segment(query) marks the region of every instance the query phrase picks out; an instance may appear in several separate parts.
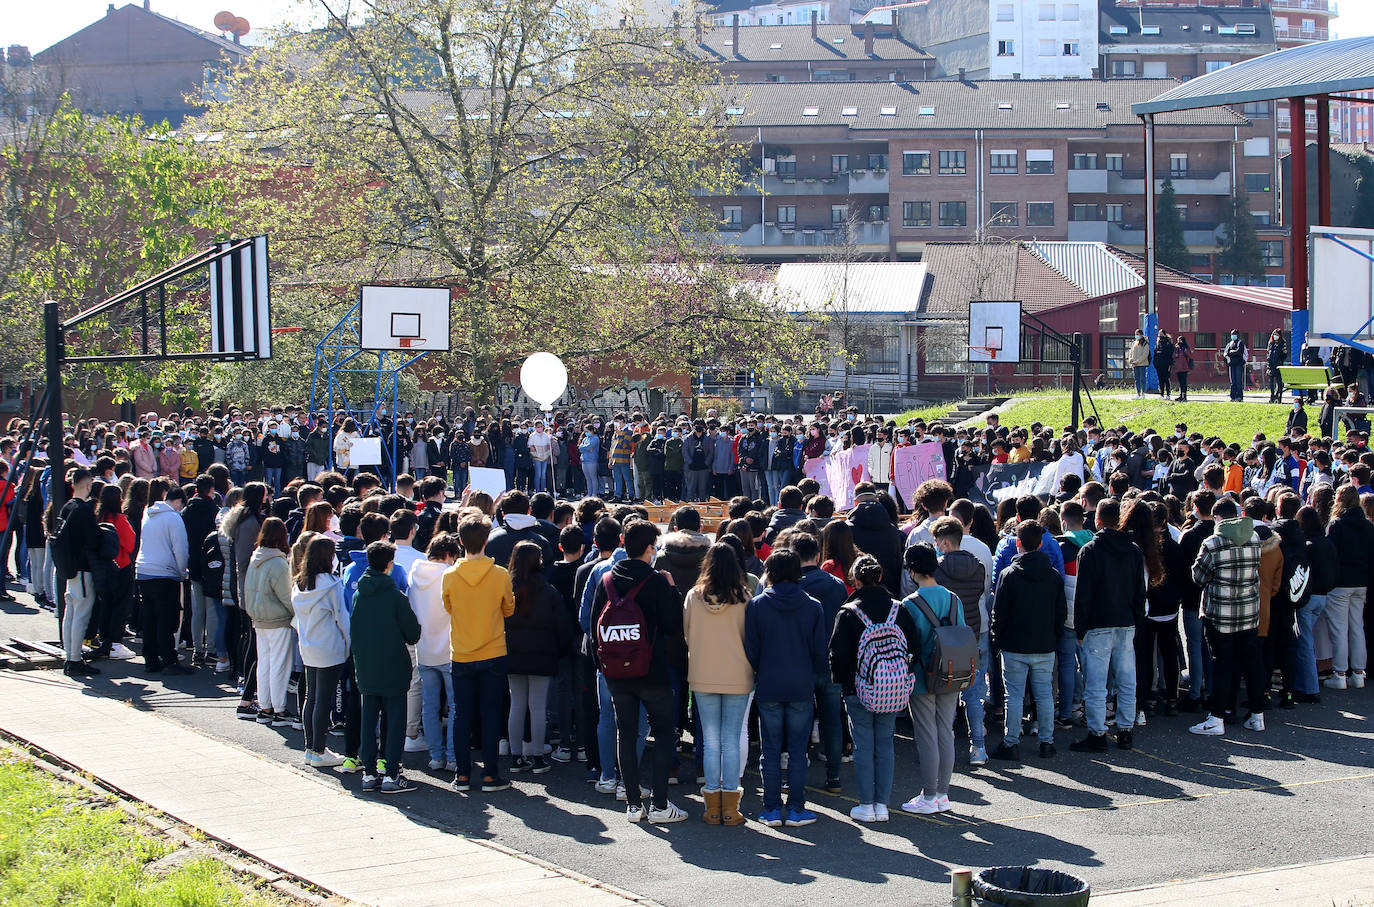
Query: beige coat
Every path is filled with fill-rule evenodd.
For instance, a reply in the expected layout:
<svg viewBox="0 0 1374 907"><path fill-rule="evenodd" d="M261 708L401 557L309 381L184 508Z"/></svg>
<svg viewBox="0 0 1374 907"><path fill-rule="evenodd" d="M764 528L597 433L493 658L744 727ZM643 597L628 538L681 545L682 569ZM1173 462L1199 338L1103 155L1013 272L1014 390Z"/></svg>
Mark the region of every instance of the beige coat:
<svg viewBox="0 0 1374 907"><path fill-rule="evenodd" d="M754 672L744 649L746 600L724 604L706 598L698 589L694 588L688 592L684 606L684 628L689 654L688 683L693 692L727 694L746 694L754 690Z"/></svg>

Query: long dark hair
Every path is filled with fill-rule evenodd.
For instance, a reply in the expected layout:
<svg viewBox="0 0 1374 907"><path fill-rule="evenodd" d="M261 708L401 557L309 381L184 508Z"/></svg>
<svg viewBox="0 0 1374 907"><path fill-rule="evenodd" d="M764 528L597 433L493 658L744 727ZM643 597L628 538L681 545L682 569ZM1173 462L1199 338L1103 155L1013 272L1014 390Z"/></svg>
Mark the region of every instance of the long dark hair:
<svg viewBox="0 0 1374 907"><path fill-rule="evenodd" d="M255 547L274 549L289 554L290 549L288 533L284 522L276 517L268 517L261 525L256 541Z"/></svg>
<svg viewBox="0 0 1374 907"><path fill-rule="evenodd" d="M542 569L542 550L538 544L528 541L523 541L516 544L512 552L509 564L512 585L514 590L516 609L522 608L530 591L543 579Z"/></svg>
<svg viewBox="0 0 1374 907"><path fill-rule="evenodd" d="M1164 580L1164 573L1160 537L1156 527L1155 520L1147 501L1137 497L1129 503L1125 514L1121 521L1121 528L1144 554L1149 587L1158 587Z"/></svg>
<svg viewBox="0 0 1374 907"><path fill-rule="evenodd" d="M319 576L332 574L336 553L335 542L327 536L317 535L310 541L296 577L296 586L303 591L315 590Z"/></svg>
<svg viewBox="0 0 1374 907"><path fill-rule="evenodd" d="M705 597L723 603L741 603L748 600L748 592L745 582L745 574L736 551L732 546L726 543L717 542L711 545L703 561L695 589Z"/></svg>
<svg viewBox="0 0 1374 907"><path fill-rule="evenodd" d="M822 551L822 561L834 561L845 576L850 575L851 568L859 554L854 545L852 529L847 522L835 520L827 524L821 531Z"/></svg>
<svg viewBox="0 0 1374 907"><path fill-rule="evenodd" d="M120 488L113 484L107 484L101 489L97 511L97 518L103 520L107 517L112 517L121 513L122 503L122 493Z"/></svg>

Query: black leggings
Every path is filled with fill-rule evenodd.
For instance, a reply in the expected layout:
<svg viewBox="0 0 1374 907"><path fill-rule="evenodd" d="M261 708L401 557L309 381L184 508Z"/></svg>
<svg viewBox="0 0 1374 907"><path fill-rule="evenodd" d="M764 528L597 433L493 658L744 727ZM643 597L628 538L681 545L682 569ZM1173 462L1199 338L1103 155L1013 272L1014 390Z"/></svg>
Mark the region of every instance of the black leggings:
<svg viewBox="0 0 1374 907"><path fill-rule="evenodd" d="M1171 393L1170 377L1171 369L1167 368L1156 368L1160 392L1161 394L1166 396Z"/></svg>
<svg viewBox="0 0 1374 907"><path fill-rule="evenodd" d="M1188 372L1177 372L1175 376L1177 381L1180 397L1186 397L1188 388Z"/></svg>
<svg viewBox="0 0 1374 907"><path fill-rule="evenodd" d="M344 665L335 665L327 667L306 667L306 695L302 717L304 723L305 747L308 752L321 753L327 748L327 736L330 725L330 711L333 705L333 693Z"/></svg>
<svg viewBox="0 0 1374 907"><path fill-rule="evenodd" d="M1179 660L1179 640L1176 620L1156 621L1145 619L1137 628L1135 638L1137 694L1137 707L1143 709L1153 696L1154 681L1155 651L1157 645L1162 663L1162 678L1166 703L1178 700Z"/></svg>

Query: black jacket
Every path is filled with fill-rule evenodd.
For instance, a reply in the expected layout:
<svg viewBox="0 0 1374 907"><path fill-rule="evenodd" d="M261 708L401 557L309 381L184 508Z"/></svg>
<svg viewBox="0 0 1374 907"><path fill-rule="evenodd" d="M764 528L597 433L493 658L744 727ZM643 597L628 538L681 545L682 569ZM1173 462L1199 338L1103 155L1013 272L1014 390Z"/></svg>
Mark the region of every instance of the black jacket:
<svg viewBox="0 0 1374 907"><path fill-rule="evenodd" d="M836 617L830 641L831 682L840 684L845 695L854 695L859 641L865 628L855 609L861 609L874 624L885 621L895 600L884 587L863 587L854 593ZM917 652L918 636L914 622L906 608L898 604L896 623L906 637L908 650L913 653Z"/></svg>
<svg viewBox="0 0 1374 907"><path fill-rule="evenodd" d="M1336 550L1337 564L1336 587L1365 587L1370 580L1371 563L1374 563L1374 526L1365 516L1362 510L1352 509L1331 520L1328 526L1327 536Z"/></svg>
<svg viewBox="0 0 1374 907"><path fill-rule="evenodd" d="M1067 619L1067 605L1063 578L1051 563L1047 554L1041 550L1019 553L999 577L992 618L993 635L1003 651L1024 654L1046 654L1056 651L1059 634Z"/></svg>
<svg viewBox="0 0 1374 907"><path fill-rule="evenodd" d="M891 521L887 511L879 502L870 500L860 504L852 511L846 521L851 527L854 543L860 552L872 555L879 561L883 571L883 583L893 596L901 596L902 559L906 538Z"/></svg>
<svg viewBox="0 0 1374 907"><path fill-rule="evenodd" d="M508 674L551 676L558 674L559 658L572 652L575 624L569 615L562 595L540 574L534 574L530 588L518 596L514 614L505 620Z"/></svg>
<svg viewBox="0 0 1374 907"><path fill-rule="evenodd" d="M660 539L655 566L659 569L667 570L673 578L675 587L679 590L689 590L697 583L705 557L711 545L711 538L701 533L678 530L667 534Z"/></svg>
<svg viewBox="0 0 1374 907"><path fill-rule="evenodd" d="M417 514L417 528L413 546L421 552L425 552L434 535L435 528L442 511L442 504L435 501L425 501L423 508Z"/></svg>
<svg viewBox="0 0 1374 907"><path fill-rule="evenodd" d="M554 562L555 556L553 547L540 529L537 523L522 529L512 529L506 524L492 532L485 551L499 566L508 567L511 555L516 544L522 541L530 541L539 545L543 554L542 563L546 568Z"/></svg>
<svg viewBox="0 0 1374 907"><path fill-rule="evenodd" d="M1179 558L1190 567L1180 576L1179 589L1182 606L1188 608L1195 613L1199 611L1201 606L1202 588L1194 583L1192 578L1191 565L1195 562L1203 542L1214 533L1215 525L1214 520L1206 519L1200 521L1183 531L1179 543Z"/></svg>
<svg viewBox="0 0 1374 907"><path fill-rule="evenodd" d="M72 499L67 501L60 512L61 523L68 526L72 559L72 565L77 572L90 572L101 544L100 532L94 508L90 500Z"/></svg>
<svg viewBox="0 0 1374 907"><path fill-rule="evenodd" d="M1161 584L1147 589L1147 611L1149 615L1160 617L1176 615L1183 601L1182 595L1185 583L1191 586L1191 566L1196 557L1195 551L1192 560L1185 560L1182 554L1183 548L1166 532L1163 538L1162 549L1162 558L1164 570L1164 578Z"/></svg>
<svg viewBox="0 0 1374 907"><path fill-rule="evenodd" d="M615 564L611 571L612 583L618 594L623 595L643 580L645 586L637 593L636 600L644 615L645 624L653 641L653 653L648 674L644 677L626 681L608 680L613 690L619 684L633 685L666 686L670 684L670 651L685 649L682 602L679 594L664 577L643 561L628 558ZM607 604L607 596L604 584L599 583L594 592L591 620L593 630L601 612Z"/></svg>
<svg viewBox="0 0 1374 907"><path fill-rule="evenodd" d="M1335 547L1327 536L1319 536L1314 539L1307 539L1307 552L1311 573L1309 582L1311 595L1327 595L1335 587L1338 570L1338 559Z"/></svg>
<svg viewBox="0 0 1374 907"><path fill-rule="evenodd" d="M941 556L934 578L937 583L954 593L960 600L964 612L965 624L977 634L982 632L979 602L986 586L986 569L981 561L972 553L962 550L955 550Z"/></svg>
<svg viewBox="0 0 1374 907"><path fill-rule="evenodd" d="M188 550L188 576L191 581L203 581L204 559L200 543L211 533L215 531L219 507L213 499L197 495L187 502L181 513L185 526L188 540L192 540Z"/></svg>
<svg viewBox="0 0 1374 907"><path fill-rule="evenodd" d="M1079 551L1077 582L1075 596L1075 629L1080 640L1092 629L1137 626L1146 614L1145 571L1143 554L1123 531L1102 529Z"/></svg>
<svg viewBox="0 0 1374 907"><path fill-rule="evenodd" d="M737 462L740 469L748 471L763 471L767 465L765 459L767 452L767 438L759 432L745 434L739 441L737 449Z"/></svg>
<svg viewBox="0 0 1374 907"><path fill-rule="evenodd" d="M772 545L778 534L804 520L806 516L802 510L791 508L780 508L774 512L765 532L764 540L767 544Z"/></svg>

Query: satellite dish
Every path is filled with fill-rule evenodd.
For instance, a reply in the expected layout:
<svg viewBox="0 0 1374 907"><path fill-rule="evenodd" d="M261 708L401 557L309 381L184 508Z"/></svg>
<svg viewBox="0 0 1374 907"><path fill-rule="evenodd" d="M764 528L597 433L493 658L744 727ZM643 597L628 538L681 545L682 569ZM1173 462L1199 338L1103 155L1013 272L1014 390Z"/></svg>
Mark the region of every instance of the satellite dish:
<svg viewBox="0 0 1374 907"><path fill-rule="evenodd" d="M565 365L558 356L547 352L537 352L528 357L522 365L520 373L521 385L526 395L539 404L542 409L548 411L567 389L567 371Z"/></svg>
<svg viewBox="0 0 1374 907"><path fill-rule="evenodd" d="M250 25L247 19L242 17L235 17L229 27L229 31L238 37L242 37L246 35L250 32Z"/></svg>
<svg viewBox="0 0 1374 907"><path fill-rule="evenodd" d="M235 18L236 18L232 12L226 10L216 14L214 18L214 24L217 29L221 31L229 31Z"/></svg>

